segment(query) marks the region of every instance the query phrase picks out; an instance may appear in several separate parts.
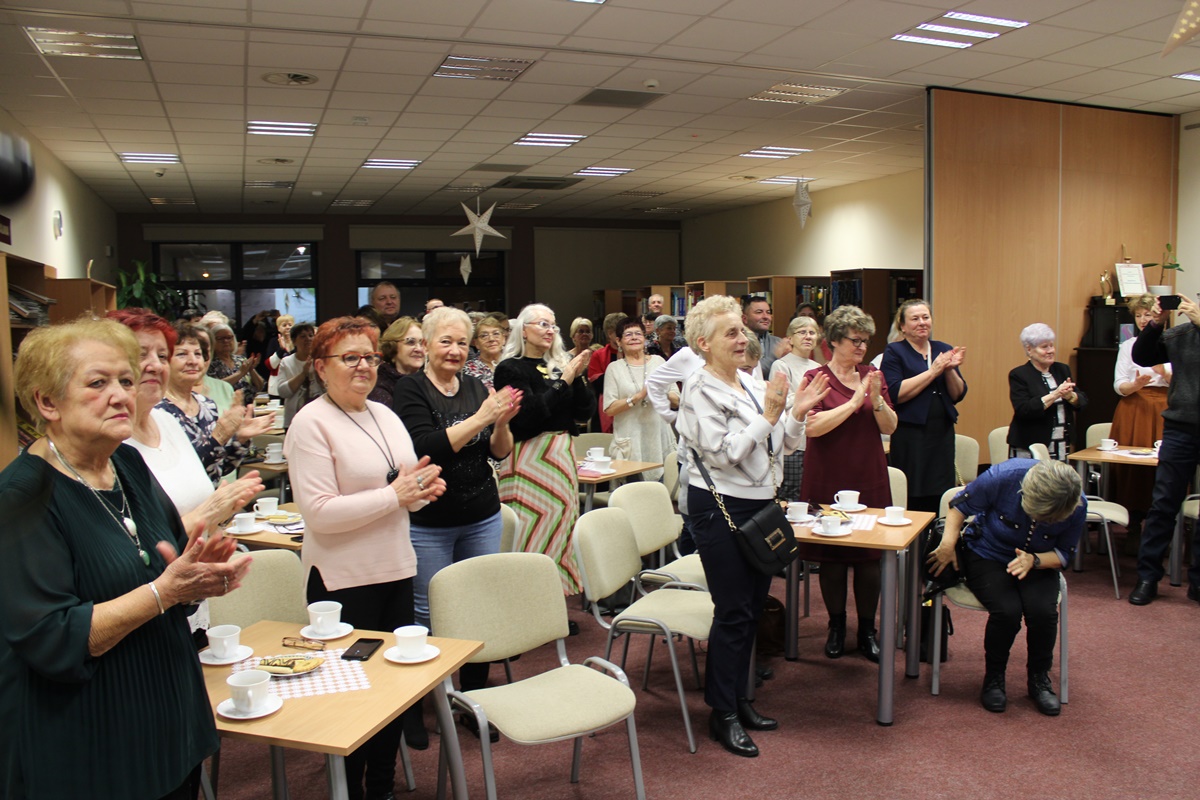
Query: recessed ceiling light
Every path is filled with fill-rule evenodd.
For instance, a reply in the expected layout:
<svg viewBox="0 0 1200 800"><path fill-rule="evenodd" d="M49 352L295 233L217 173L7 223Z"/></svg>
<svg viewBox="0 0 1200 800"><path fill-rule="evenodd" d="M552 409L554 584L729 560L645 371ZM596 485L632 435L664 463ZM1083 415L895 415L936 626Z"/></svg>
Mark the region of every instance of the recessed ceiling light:
<svg viewBox="0 0 1200 800"><path fill-rule="evenodd" d="M273 165L278 166L295 164L295 159L285 158L264 158L257 160L257 163L265 165Z"/></svg>
<svg viewBox="0 0 1200 800"><path fill-rule="evenodd" d="M121 162L132 164L181 164L180 157L175 154L139 153L120 153Z"/></svg>
<svg viewBox="0 0 1200 800"><path fill-rule="evenodd" d="M745 157L779 159L783 159L799 155L811 151L810 149L767 146L738 155Z"/></svg>
<svg viewBox="0 0 1200 800"><path fill-rule="evenodd" d="M257 180L255 181L246 181L243 188L290 189L294 188L294 181L275 181Z"/></svg>
<svg viewBox="0 0 1200 800"><path fill-rule="evenodd" d="M25 32L39 52L48 56L72 56L130 60L142 60L142 55L135 36L127 34L69 31L39 27L27 26Z"/></svg>
<svg viewBox="0 0 1200 800"><path fill-rule="evenodd" d="M537 62L527 59L501 58L474 56L449 55L432 75L437 77L496 80L511 82L521 75L527 68Z"/></svg>
<svg viewBox="0 0 1200 800"><path fill-rule="evenodd" d="M541 205L537 203L508 202L497 205L498 209L503 210L515 211L530 210L538 207Z"/></svg>
<svg viewBox="0 0 1200 800"><path fill-rule="evenodd" d="M619 193L617 196L650 198L661 196L665 192L643 191L633 190Z"/></svg>
<svg viewBox="0 0 1200 800"><path fill-rule="evenodd" d="M811 178L800 176L778 176L771 178L762 180L758 182L762 184L779 185L793 185L797 183L813 180Z"/></svg>
<svg viewBox="0 0 1200 800"><path fill-rule="evenodd" d="M191 198L170 198L152 197L149 200L152 205L195 205L195 200Z"/></svg>
<svg viewBox="0 0 1200 800"><path fill-rule="evenodd" d="M278 122L268 121L249 121L247 125L247 134L313 137L317 128L317 123Z"/></svg>
<svg viewBox="0 0 1200 800"><path fill-rule="evenodd" d="M418 160L394 159L370 158L363 163L362 168L371 169L402 169L406 170L413 169L422 162Z"/></svg>
<svg viewBox="0 0 1200 800"><path fill-rule="evenodd" d="M331 207L357 207L355 208L369 207L373 205L374 201L370 200L337 199L332 202Z"/></svg>
<svg viewBox="0 0 1200 800"><path fill-rule="evenodd" d="M1015 29L1025 27L1030 24L1026 21L1020 21L973 14L962 12L953 11L943 14L944 18L978 23Z"/></svg>
<svg viewBox="0 0 1200 800"><path fill-rule="evenodd" d="M975 38L990 39L998 37L1001 33L960 27L942 25L933 23L923 23L916 26L917 29L938 33L950 34Z"/></svg>
<svg viewBox="0 0 1200 800"><path fill-rule="evenodd" d="M634 170L630 168L618 168L597 166L593 166L573 173L578 176L614 177L630 173Z"/></svg>
<svg viewBox="0 0 1200 800"><path fill-rule="evenodd" d="M1180 73L1172 76L1172 77L1182 79L1196 81L1200 81L1200 74L1188 73Z"/></svg>
<svg viewBox="0 0 1200 800"><path fill-rule="evenodd" d="M312 85L318 82L319 78L311 74L295 72L275 72L261 75L263 81L276 85L291 86L307 86Z"/></svg>
<svg viewBox="0 0 1200 800"><path fill-rule="evenodd" d="M962 49L971 47L971 43L917 36L906 34L898 34L891 37L893 40L905 42L922 44Z"/></svg>
<svg viewBox="0 0 1200 800"><path fill-rule="evenodd" d="M586 135L538 133L533 132L525 135L520 139L513 143L514 145L560 147L568 147L585 139Z"/></svg>
<svg viewBox="0 0 1200 800"><path fill-rule="evenodd" d="M839 95L848 90L844 88L785 83L775 85L764 91L751 96L747 99L770 102L777 102L795 104L815 104Z"/></svg>

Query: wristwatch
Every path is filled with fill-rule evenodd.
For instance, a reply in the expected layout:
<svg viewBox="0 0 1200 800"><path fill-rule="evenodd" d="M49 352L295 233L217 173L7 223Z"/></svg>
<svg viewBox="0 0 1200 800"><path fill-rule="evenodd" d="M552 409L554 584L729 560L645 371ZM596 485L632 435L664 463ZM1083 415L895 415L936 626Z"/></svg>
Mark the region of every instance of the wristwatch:
<svg viewBox="0 0 1200 800"><path fill-rule="evenodd" d="M627 405L630 409L634 407L634 403L633 402L632 397L627 397L626 400Z"/></svg>
<svg viewBox="0 0 1200 800"><path fill-rule="evenodd" d="M1033 560L1033 564L1031 569L1039 569L1041 562L1040 557L1035 553L1031 553Z"/></svg>

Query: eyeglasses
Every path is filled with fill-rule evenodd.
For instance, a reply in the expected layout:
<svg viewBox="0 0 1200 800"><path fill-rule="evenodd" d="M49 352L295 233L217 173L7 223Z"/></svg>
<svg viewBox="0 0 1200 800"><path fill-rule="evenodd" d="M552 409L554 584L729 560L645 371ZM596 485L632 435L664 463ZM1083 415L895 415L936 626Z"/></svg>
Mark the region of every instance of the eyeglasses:
<svg viewBox="0 0 1200 800"><path fill-rule="evenodd" d="M624 333L622 336L623 339L643 339L646 337L643 333L631 330Z"/></svg>
<svg viewBox="0 0 1200 800"><path fill-rule="evenodd" d="M497 330L495 331L482 332L477 335L478 340L483 341L502 340L506 338L507 332Z"/></svg>
<svg viewBox="0 0 1200 800"><path fill-rule="evenodd" d="M375 352L373 353L348 353L337 355L333 355L323 356L324 359L339 359L347 366L353 368L357 367L361 361L365 361L368 366L373 367L377 367L383 359L382 353Z"/></svg>
<svg viewBox="0 0 1200 800"><path fill-rule="evenodd" d="M300 649L319 651L325 650L326 646L324 642L298 637L289 637L282 638L282 646Z"/></svg>
<svg viewBox="0 0 1200 800"><path fill-rule="evenodd" d="M559 332L560 328L556 325L550 322L543 320L525 323L525 325L535 326L547 331Z"/></svg>
<svg viewBox="0 0 1200 800"><path fill-rule="evenodd" d="M845 337L845 340L851 343L854 348L865 348L869 343L870 339L868 338Z"/></svg>
<svg viewBox="0 0 1200 800"><path fill-rule="evenodd" d="M416 347L424 342L419 338L414 338L410 337L398 341L398 344L401 344L407 347Z"/></svg>

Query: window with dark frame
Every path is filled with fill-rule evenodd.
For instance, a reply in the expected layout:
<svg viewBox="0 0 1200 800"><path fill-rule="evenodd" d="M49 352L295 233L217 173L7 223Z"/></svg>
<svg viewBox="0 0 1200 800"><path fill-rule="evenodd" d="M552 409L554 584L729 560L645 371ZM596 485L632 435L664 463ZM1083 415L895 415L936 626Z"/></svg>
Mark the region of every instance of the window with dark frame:
<svg viewBox="0 0 1200 800"><path fill-rule="evenodd" d="M471 311L506 310L505 269L505 252L484 250L477 256L471 251L391 251L357 251L359 305L368 305L370 289L382 280L390 280L401 291L401 315L421 316L424 312L426 302L433 297L460 308L467 302ZM461 272L462 256L470 256L471 272L465 283Z"/></svg>

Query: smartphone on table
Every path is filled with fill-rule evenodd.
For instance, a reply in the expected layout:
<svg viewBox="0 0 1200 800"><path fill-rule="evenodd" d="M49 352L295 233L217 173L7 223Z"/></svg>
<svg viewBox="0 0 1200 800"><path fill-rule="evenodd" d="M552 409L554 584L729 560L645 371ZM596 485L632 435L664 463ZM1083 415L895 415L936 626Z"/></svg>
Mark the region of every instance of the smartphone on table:
<svg viewBox="0 0 1200 800"><path fill-rule="evenodd" d="M351 645L341 656L342 660L363 661L368 660L379 648L383 643L383 639L375 638L360 638Z"/></svg>

